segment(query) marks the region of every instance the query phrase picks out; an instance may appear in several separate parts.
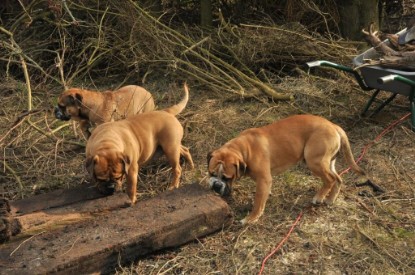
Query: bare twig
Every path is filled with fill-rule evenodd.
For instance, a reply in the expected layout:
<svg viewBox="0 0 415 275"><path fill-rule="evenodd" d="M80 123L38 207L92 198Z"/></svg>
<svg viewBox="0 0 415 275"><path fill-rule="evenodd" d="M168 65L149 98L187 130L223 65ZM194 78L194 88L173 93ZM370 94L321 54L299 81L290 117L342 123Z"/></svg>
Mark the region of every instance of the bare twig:
<svg viewBox="0 0 415 275"><path fill-rule="evenodd" d="M13 176L18 184L21 194L23 190L23 185L21 180L19 176L7 163L5 159L3 161L4 168L10 172Z"/></svg>
<svg viewBox="0 0 415 275"><path fill-rule="evenodd" d="M385 254L391 259L403 266L404 266L413 271L415 271L415 269L409 266L398 259L392 255L385 249L380 245L372 238L367 234L357 225L356 226L356 230L363 236L368 240L378 249Z"/></svg>
<svg viewBox="0 0 415 275"><path fill-rule="evenodd" d="M56 137L53 135L54 133L55 132L61 129L70 125L69 123L65 124L58 128L57 128L58 130L49 132L47 132L37 126L29 119L25 121L34 129L45 136L54 140L56 140ZM64 142L66 143L83 147L85 147L85 144L68 140Z"/></svg>
<svg viewBox="0 0 415 275"><path fill-rule="evenodd" d="M60 255L61 256L65 255L71 251L75 245L77 241L82 237L80 236L78 236L74 241L69 249Z"/></svg>
<svg viewBox="0 0 415 275"><path fill-rule="evenodd" d="M35 237L40 235L46 232L47 231L44 231L40 232L30 237L22 242L10 253L10 257L25 243L29 241Z"/></svg>

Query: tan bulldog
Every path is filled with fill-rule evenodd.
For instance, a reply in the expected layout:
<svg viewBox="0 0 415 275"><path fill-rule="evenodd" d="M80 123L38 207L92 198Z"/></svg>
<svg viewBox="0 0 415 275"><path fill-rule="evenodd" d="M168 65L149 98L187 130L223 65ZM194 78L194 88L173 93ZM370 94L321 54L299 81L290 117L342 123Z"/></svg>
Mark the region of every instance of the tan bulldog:
<svg viewBox="0 0 415 275"><path fill-rule="evenodd" d="M101 124L105 122L116 121L136 114L153 111L155 107L154 101L152 95L142 87L134 85L127 85L115 91L107 91L103 92L93 91L76 88L72 88L63 92L59 97L57 106L55 108L55 118L66 121L72 119L79 122L82 131L86 138L90 137L89 127Z"/></svg>
<svg viewBox="0 0 415 275"><path fill-rule="evenodd" d="M358 166L354 160L347 135L341 127L321 117L310 115L294 115L263 127L248 129L216 150L208 154L208 171L211 177L209 183L211 188L222 195L227 195L231 193L232 184L243 176L249 176L256 184L256 190L252 212L240 222L245 223L255 223L263 213L265 205L271 190L272 180L272 175L276 175L286 170L303 159L314 175L320 177L324 184L314 197L312 202L332 204L336 199L339 193L342 180L335 170L335 163L337 155L341 150L347 162L354 171L360 175L365 176L365 172Z"/></svg>
<svg viewBox="0 0 415 275"><path fill-rule="evenodd" d="M173 178L168 189L178 188L182 169L180 165L180 156L183 156L193 169L194 165L188 149L180 144L183 137L183 128L178 120L175 116L183 110L188 102L189 94L187 84L184 85L185 96L179 103L166 109L139 114L131 116L126 119L102 124L96 127L87 142L86 149L86 168L92 179L98 186L101 191L110 192L121 189L123 179L126 175L127 187L127 193L130 199L131 205L136 202L137 179L140 166L150 160L157 149L160 148L166 156L172 168Z"/></svg>

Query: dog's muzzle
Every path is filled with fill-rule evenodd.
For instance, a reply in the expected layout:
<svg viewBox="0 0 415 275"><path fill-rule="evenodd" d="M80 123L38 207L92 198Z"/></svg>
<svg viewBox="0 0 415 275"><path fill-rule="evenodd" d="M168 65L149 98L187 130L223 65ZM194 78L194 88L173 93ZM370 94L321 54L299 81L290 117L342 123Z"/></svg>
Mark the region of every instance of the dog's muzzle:
<svg viewBox="0 0 415 275"><path fill-rule="evenodd" d="M70 120L71 117L67 115L63 114L65 113L61 111L63 110L58 106L55 106L54 110L54 114L57 119L61 120L66 121Z"/></svg>
<svg viewBox="0 0 415 275"><path fill-rule="evenodd" d="M116 182L114 181L98 181L97 183L97 187L100 193L104 194L105 195L111 195L115 193L116 189Z"/></svg>
<svg viewBox="0 0 415 275"><path fill-rule="evenodd" d="M222 196L226 196L230 195L231 191L231 190L228 184L216 177L210 177L209 182L209 187L217 193L221 195Z"/></svg>

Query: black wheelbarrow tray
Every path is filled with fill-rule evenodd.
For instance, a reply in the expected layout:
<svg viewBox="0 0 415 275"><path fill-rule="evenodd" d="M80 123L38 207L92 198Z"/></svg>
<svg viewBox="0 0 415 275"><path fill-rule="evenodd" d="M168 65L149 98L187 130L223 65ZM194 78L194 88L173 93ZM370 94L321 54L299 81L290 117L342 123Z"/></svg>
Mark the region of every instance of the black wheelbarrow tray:
<svg viewBox="0 0 415 275"><path fill-rule="evenodd" d="M331 62L330 61L320 60L306 63L309 68L323 66L335 68L352 74L355 78L362 89L366 91L374 90L361 115L365 115L381 90L392 93L392 95L378 106L371 115L375 115L394 99L398 93L399 94L408 97L410 103L411 117L411 124L412 130L415 130L415 72L386 68L381 66L373 65L364 65L364 59L370 59L375 60L381 57L374 48L370 48L353 59L353 64L356 69ZM389 43L388 41L384 41L381 43Z"/></svg>

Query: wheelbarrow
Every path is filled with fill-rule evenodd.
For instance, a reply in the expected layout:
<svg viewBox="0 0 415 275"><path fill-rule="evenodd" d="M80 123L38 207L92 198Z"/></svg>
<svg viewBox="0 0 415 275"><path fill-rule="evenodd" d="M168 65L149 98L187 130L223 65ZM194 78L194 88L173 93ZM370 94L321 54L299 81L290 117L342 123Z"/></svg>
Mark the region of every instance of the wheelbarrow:
<svg viewBox="0 0 415 275"><path fill-rule="evenodd" d="M393 93L375 109L371 115L372 116L378 113L387 105L399 94L408 97L410 105L411 115L411 127L415 132L415 72L411 72L400 70L385 68L377 65L363 66L365 59L374 59L379 58L379 55L373 47L352 59L355 67L359 67L359 69L355 69L328 61L322 60L314 61L306 63L309 68L324 66L341 70L352 74L361 88L366 91L375 90L361 113L364 117L381 90ZM388 41L384 41L383 43L388 43Z"/></svg>

